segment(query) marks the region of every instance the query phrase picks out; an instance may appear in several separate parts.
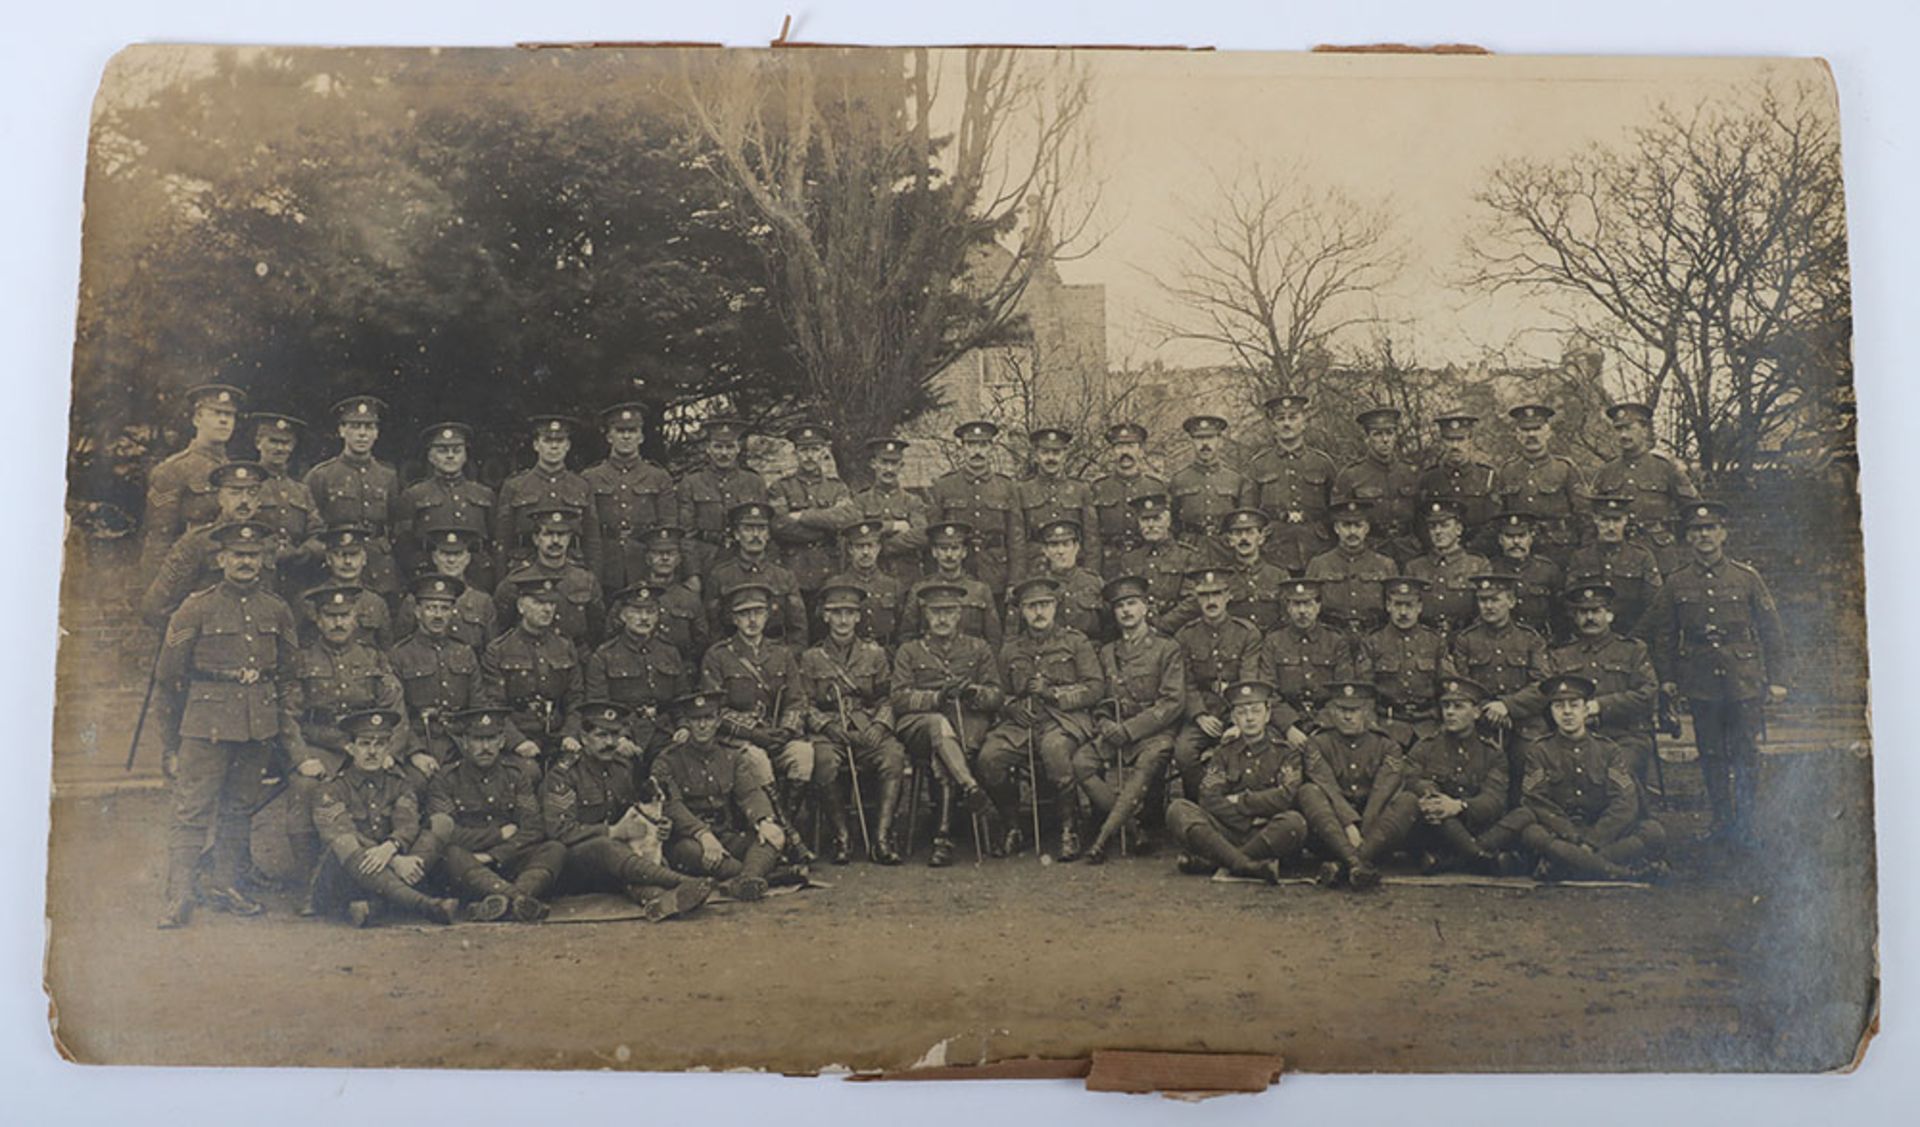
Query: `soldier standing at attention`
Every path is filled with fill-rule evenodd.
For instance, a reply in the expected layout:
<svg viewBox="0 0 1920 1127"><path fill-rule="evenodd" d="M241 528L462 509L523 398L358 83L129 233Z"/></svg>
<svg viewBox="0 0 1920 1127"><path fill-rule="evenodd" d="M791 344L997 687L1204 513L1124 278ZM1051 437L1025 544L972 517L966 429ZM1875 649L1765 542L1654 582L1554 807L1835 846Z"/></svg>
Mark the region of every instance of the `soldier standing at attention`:
<svg viewBox="0 0 1920 1127"><path fill-rule="evenodd" d="M1784 702L1788 694L1787 647L1776 605L1765 581L1753 567L1726 557L1725 505L1698 500L1686 509L1686 538L1692 559L1669 576L1646 614L1641 633L1649 638L1664 693L1685 696L1693 720L1702 773L1713 816L1712 836L1729 838L1737 845L1753 844L1759 741L1764 725L1764 704Z"/></svg>
<svg viewBox="0 0 1920 1127"><path fill-rule="evenodd" d="M1407 576L1425 581L1424 621L1446 636L1461 628L1472 618L1475 611L1474 576L1489 572L1491 565L1487 559L1462 547L1462 539L1465 529L1458 506L1450 500L1436 499L1422 502L1422 515L1430 545L1428 552L1409 561L1404 570Z"/></svg>
<svg viewBox="0 0 1920 1127"><path fill-rule="evenodd" d="M1434 731L1438 716L1437 697L1440 676L1451 673L1451 658L1446 636L1421 623L1426 582L1417 578L1401 577L1390 580L1384 586L1388 622L1361 642L1356 659L1360 676L1376 685L1378 712L1383 728L1405 748Z"/></svg>
<svg viewBox="0 0 1920 1127"><path fill-rule="evenodd" d="M486 923L511 914L516 921L531 923L546 919L550 909L541 899L565 863L566 847L548 836L538 796L539 774L502 760L510 719L505 708L481 707L456 716L460 756L453 765L432 777L425 796L429 830L442 846L441 859L450 886L476 900L467 907L467 918Z"/></svg>
<svg viewBox="0 0 1920 1127"><path fill-rule="evenodd" d="M1221 447L1230 424L1219 416L1197 415L1185 419L1183 428L1190 438L1193 454L1190 463L1170 476L1168 484L1177 536L1209 552L1212 560L1223 563L1232 562L1233 554L1220 536L1225 518L1234 512L1257 508L1254 482L1221 461Z"/></svg>
<svg viewBox="0 0 1920 1127"><path fill-rule="evenodd" d="M1197 609L1197 616L1174 632L1174 640L1183 652L1188 674L1182 724L1174 740L1171 761L1184 798L1198 801L1206 755L1229 727L1227 691L1230 686L1257 678L1262 633L1249 619L1229 615L1229 580L1224 570L1205 567L1189 574L1189 599ZM1260 701L1264 710L1271 707L1270 685Z"/></svg>
<svg viewBox="0 0 1920 1127"><path fill-rule="evenodd" d="M495 589L496 620L511 627L520 589L531 581L550 580L559 596L557 630L579 649L585 652L603 636L605 611L599 582L588 568L576 562L572 551L580 525L580 510L546 506L527 514L534 551L533 557L510 573Z"/></svg>
<svg viewBox="0 0 1920 1127"><path fill-rule="evenodd" d="M901 438L873 438L866 443L872 485L853 494L853 502L863 519L882 522L880 567L905 587L920 577L926 530L931 521L931 509L926 501L902 487L900 480L905 451L910 444Z"/></svg>
<svg viewBox="0 0 1920 1127"><path fill-rule="evenodd" d="M927 590L935 586L957 586L963 591L958 627L961 633L984 640L993 651L998 652L1003 636L1000 620L996 611L996 598L983 581L966 574L964 569L973 535L971 527L963 522L940 522L928 529L929 554L933 567L928 577L915 583L903 603L900 629L904 639L923 635L922 601Z"/></svg>
<svg viewBox="0 0 1920 1127"><path fill-rule="evenodd" d="M1550 640L1564 635L1562 615L1558 613L1557 599L1564 585L1560 564L1536 552L1540 522L1534 513L1509 510L1494 519L1497 553L1489 558L1489 572L1512 576L1515 581L1515 619Z"/></svg>
<svg viewBox="0 0 1920 1127"><path fill-rule="evenodd" d="M972 572L998 598L1014 577L1012 571L1014 542L1019 530L1018 504L1012 479L993 469L994 443L1000 428L990 421L980 420L959 424L953 432L961 447L962 467L936 478L931 487L932 520L939 523L965 523L972 531Z"/></svg>
<svg viewBox="0 0 1920 1127"><path fill-rule="evenodd" d="M1274 523L1265 547L1268 559L1295 576L1302 575L1311 560L1333 546L1328 529L1328 508L1337 467L1327 454L1306 444L1305 433L1310 397L1300 394L1280 394L1268 399L1264 405L1275 441L1256 456L1247 469L1254 491L1253 505L1266 511Z"/></svg>
<svg viewBox="0 0 1920 1127"><path fill-rule="evenodd" d="M1481 736L1477 723L1487 691L1471 679L1449 676L1440 681L1439 698L1440 730L1416 743L1408 755L1406 770L1407 789L1416 799L1419 817L1413 826L1407 842L1422 851L1422 872L1431 873L1458 867L1487 873L1501 871L1501 855L1508 852L1533 817L1525 807L1509 809L1509 766L1501 747Z"/></svg>
<svg viewBox="0 0 1920 1127"><path fill-rule="evenodd" d="M883 548L886 521L878 519L864 519L848 527L842 535L847 567L829 578L824 586L853 586L868 592L862 602L862 617L858 630L859 636L876 642L889 651L897 641L902 601L907 589L900 580L879 566Z"/></svg>
<svg viewBox="0 0 1920 1127"><path fill-rule="evenodd" d="M667 589L642 582L614 594L612 612L618 631L586 659L584 678L586 698L620 705L627 712L626 753L640 759L643 776L668 732L664 720L678 701L692 689L692 668L672 645L660 636L662 599Z"/></svg>
<svg viewBox="0 0 1920 1127"><path fill-rule="evenodd" d="M216 907L242 915L258 914L262 908L235 887L248 852L251 819L276 741L300 739L286 691L295 678L296 643L293 614L283 601L259 585L272 547L272 529L258 522L242 521L221 526L215 535L222 580L189 596L168 622L155 676L168 701L167 714L177 717L177 765L170 783L173 815L168 844L165 908L159 926L170 929L188 924L193 904L193 874L211 833L211 861L204 893Z"/></svg>
<svg viewBox="0 0 1920 1127"><path fill-rule="evenodd" d="M516 584L515 624L487 645L481 657L479 698L486 706L504 709L510 732L519 738L511 750L523 762L515 765L537 776L539 760L579 750L580 721L577 712L585 698L583 666L573 643L556 628L561 598L556 581L548 577L531 577Z"/></svg>
<svg viewBox="0 0 1920 1127"><path fill-rule="evenodd" d="M920 636L904 642L895 653L892 668L892 701L899 737L916 763L928 763L933 771L938 817L928 866L943 867L952 860L952 801L956 791L973 815L987 814L991 804L972 771L970 752L979 748L991 717L1003 701L1002 677L993 649L979 637L961 633L959 625L966 589L954 584L931 583L919 587L919 599L926 626Z"/></svg>
<svg viewBox="0 0 1920 1127"><path fill-rule="evenodd" d="M320 533L325 571L321 585L302 594L302 637L309 641L316 635L318 623L311 597L316 590L329 587L350 587L356 590L354 613L360 639L379 650L389 649L395 636L393 621L387 600L364 584L373 534L364 525L346 525L327 528Z"/></svg>
<svg viewBox="0 0 1920 1127"><path fill-rule="evenodd" d="M1100 824L1086 854L1090 865L1104 862L1109 845L1124 828L1130 828L1136 846L1146 845L1145 834L1133 820L1164 777L1186 698L1186 663L1181 647L1148 625L1149 598L1146 579L1131 575L1108 583L1103 593L1111 605L1118 637L1100 648L1098 657L1111 701L1098 707L1094 717L1095 739L1076 750L1071 760L1076 782ZM1108 778L1108 762L1114 763L1116 778Z"/></svg>
<svg viewBox="0 0 1920 1127"><path fill-rule="evenodd" d="M1166 480L1146 471L1144 448L1149 433L1146 428L1131 422L1123 422L1107 428L1105 438L1108 448L1107 459L1113 470L1093 482L1092 495L1098 537L1102 550L1100 565L1103 572L1110 570L1121 555L1139 547L1141 538L1134 519L1138 511L1135 505L1140 498L1151 495L1167 496ZM1131 572L1123 563L1120 570Z"/></svg>
<svg viewBox="0 0 1920 1127"><path fill-rule="evenodd" d="M743 504L765 504L769 501L768 485L760 474L740 464L747 432L745 424L733 419L712 419L702 423L701 446L707 464L683 477L678 488L678 525L686 531L683 550L685 570L696 593L711 602L718 594L700 589L726 545L729 515Z"/></svg>
<svg viewBox="0 0 1920 1127"><path fill-rule="evenodd" d="M1321 849L1334 859L1322 867L1318 882L1329 888L1343 882L1357 892L1377 887L1381 878L1373 863L1401 844L1420 814L1414 795L1403 787L1403 751L1392 739L1372 727L1374 690L1365 682L1346 682L1332 686L1331 707L1333 726L1316 733L1303 748L1305 781L1298 796L1298 806Z"/></svg>
<svg viewBox="0 0 1920 1127"><path fill-rule="evenodd" d="M291 416L256 412L249 417L254 426L254 443L264 478L259 491L258 519L274 528L279 539L276 551L277 590L291 591L303 589L305 579L318 564L323 549L316 535L322 525L312 496L303 481L291 476L291 460L304 422Z"/></svg>
<svg viewBox="0 0 1920 1127"><path fill-rule="evenodd" d="M479 658L477 649L454 632L459 602L468 591L460 579L432 572L415 578L409 598L418 627L388 653L393 672L403 688L407 715L411 717L412 751L408 761L423 779L431 777L440 766L451 761L456 746L448 728L451 717L478 704Z"/></svg>
<svg viewBox="0 0 1920 1127"><path fill-rule="evenodd" d="M509 477L501 486L494 514L493 541L500 555L499 570L508 575L534 557L535 514L565 509L581 515L593 510L592 489L583 476L566 468L576 424L572 418L558 415L531 416L533 426L531 441L535 465ZM581 563L598 557L599 522L589 520L569 552Z"/></svg>
<svg viewBox="0 0 1920 1127"><path fill-rule="evenodd" d="M1546 679L1537 690L1549 702L1555 733L1529 745L1522 791L1526 807L1533 817L1521 834L1521 845L1540 858L1539 879L1568 875L1605 879L1631 879L1665 874L1657 859L1664 850L1667 835L1659 822L1644 815L1639 790L1618 746L1588 730L1589 706L1595 689L1591 680L1569 674Z"/></svg>
<svg viewBox="0 0 1920 1127"><path fill-rule="evenodd" d="M699 692L682 700L680 712L690 738L669 745L654 762L653 778L665 797L664 811L671 829L664 851L667 861L679 872L716 879L716 891L736 901L756 901L766 897L767 879L787 844L785 829L779 825L763 783L740 748L717 738L721 722L719 697Z"/></svg>
<svg viewBox="0 0 1920 1127"><path fill-rule="evenodd" d="M810 606L820 587L839 565L839 533L860 517L847 484L838 477L826 474L826 463L831 451L831 435L823 426L799 425L787 432L798 463L794 472L774 483L769 490L773 539L779 546L784 563L792 572L801 598Z"/></svg>
<svg viewBox="0 0 1920 1127"><path fill-rule="evenodd" d="M150 626L161 627L190 594L218 582L224 572L218 560L222 547L213 532L228 523L255 520L264 473L258 464L249 462L225 462L210 471L208 484L213 491L217 514L216 522L194 526L168 547L139 603L142 617ZM263 590L278 590L271 573L258 581ZM276 535L275 551L280 543Z"/></svg>
<svg viewBox="0 0 1920 1127"><path fill-rule="evenodd" d="M1355 419L1365 437L1367 456L1343 468L1335 479L1332 492L1335 499L1354 499L1371 502L1371 527L1378 549L1401 565L1421 553L1422 547L1415 525L1419 496L1419 470L1397 456L1401 412L1384 406L1361 412Z"/></svg>
<svg viewBox="0 0 1920 1127"><path fill-rule="evenodd" d="M1225 739L1208 760L1195 798L1175 798L1166 814L1168 830L1184 851L1178 863L1179 871L1200 876L1220 866L1236 876L1257 878L1276 885L1282 864L1299 853L1306 843L1309 827L1294 807L1303 781L1298 750L1273 738L1269 725L1271 686L1251 680L1230 685L1224 694L1231 703L1232 726L1225 730Z"/></svg>
<svg viewBox="0 0 1920 1127"><path fill-rule="evenodd" d="M1104 602L1100 577L1080 565L1081 529L1076 521L1061 519L1035 527L1032 535L1039 548L1038 569L1033 574L1053 579L1057 585L1059 597L1056 619L1061 625L1071 627L1094 641L1105 637ZM1010 635L1018 631L1021 616L1008 598L1010 610L1005 631Z"/></svg>
<svg viewBox="0 0 1920 1127"><path fill-rule="evenodd" d="M1594 534L1592 540L1572 554L1567 573L1574 577L1598 577L1615 589L1612 603L1617 631L1623 635L1635 635L1645 610L1663 583L1663 573L1651 550L1627 539L1632 498L1603 494L1590 500Z"/></svg>
<svg viewBox="0 0 1920 1127"><path fill-rule="evenodd" d="M214 522L218 511L208 473L228 460L227 446L237 424L238 413L246 394L230 384L206 384L187 390L194 436L187 447L161 461L150 471L146 498L140 566L143 573L152 574L176 540L192 526Z"/></svg>
<svg viewBox="0 0 1920 1127"><path fill-rule="evenodd" d="M681 566L685 533L679 526L664 525L644 533L646 574L644 583L659 590L660 637L676 649L689 669L696 669L709 644L711 633L706 609L690 580L683 577Z"/></svg>
<svg viewBox="0 0 1920 1127"><path fill-rule="evenodd" d="M774 514L772 505L747 501L735 507L728 515L733 550L714 563L703 586L711 623L716 634L724 634L732 615L725 605L726 594L748 584L767 588L772 598L766 628L767 637L785 641L798 652L808 643L808 609L793 571L775 560L769 551Z"/></svg>
<svg viewBox="0 0 1920 1127"><path fill-rule="evenodd" d="M1478 418L1472 415L1456 414L1443 416L1435 420L1440 439L1439 459L1420 474L1417 487L1419 502L1424 512L1437 500L1449 500L1456 508L1463 524L1462 541L1477 548L1486 525L1497 512L1496 472L1493 466L1478 456L1474 447L1474 431Z"/></svg>
<svg viewBox="0 0 1920 1127"><path fill-rule="evenodd" d="M1586 486L1582 474L1570 459L1551 452L1553 408L1540 404L1523 404L1508 411L1520 454L1499 467L1495 484L1504 511L1533 514L1538 540L1535 551L1559 567L1564 567L1585 525Z"/></svg>
<svg viewBox="0 0 1920 1127"><path fill-rule="evenodd" d="M642 456L645 410L641 403L627 402L610 406L599 414L608 446L608 457L582 471L592 497L586 520L598 526L594 552L587 562L606 593L610 594L646 579L643 535L651 529L674 522L678 516L678 501L674 480L664 468Z"/></svg>
<svg viewBox="0 0 1920 1127"><path fill-rule="evenodd" d="M1607 407L1606 414L1613 425L1620 452L1617 457L1604 463L1594 474L1593 489L1597 493L1631 498L1631 538L1649 548L1658 562L1663 575L1670 574L1688 560L1686 551L1675 538L1675 522L1700 495L1686 471L1670 458L1653 449L1653 412L1651 406L1635 402L1620 402Z"/></svg>
<svg viewBox="0 0 1920 1127"><path fill-rule="evenodd" d="M447 527L426 529L421 539L427 554L427 575L459 581L459 589L448 630L453 636L479 653L496 634L499 610L490 591L470 578L482 533L475 529ZM417 582L395 613L395 634L403 639L412 634L419 626Z"/></svg>
<svg viewBox="0 0 1920 1127"><path fill-rule="evenodd" d="M332 409L342 441L342 453L311 468L305 480L323 524L328 527L351 525L367 529L367 564L360 583L383 598L396 594L401 588L390 535L403 516L399 477L394 467L377 459L373 452L387 404L373 396L354 396L336 403Z"/></svg>
<svg viewBox="0 0 1920 1127"><path fill-rule="evenodd" d="M338 721L347 738L348 763L320 791L312 818L328 851L315 880L315 901L324 911L343 898L354 926L365 926L373 920L376 904L401 908L437 923L454 924L460 907L457 899L429 897L418 888L439 854L437 838L423 830L417 787L391 762L388 743L403 721L399 713L375 709L350 713Z"/></svg>
<svg viewBox="0 0 1920 1127"><path fill-rule="evenodd" d="M1149 623L1163 634L1172 635L1182 622L1182 602L1189 572L1208 566L1210 560L1197 550L1173 537L1170 498L1162 492L1140 495L1132 501L1137 536L1135 546L1117 557L1109 553L1109 565L1117 567L1120 574L1137 575L1147 580L1149 591Z"/></svg>
<svg viewBox="0 0 1920 1127"><path fill-rule="evenodd" d="M1032 461L1031 473L1016 483L1015 493L1020 519L1016 544L1021 554L1012 571L1017 577L1040 573L1042 564L1035 552L1040 529L1059 521L1071 521L1081 529L1081 559L1098 578L1102 548L1091 486L1081 479L1065 475L1065 460L1075 438L1072 432L1057 427L1037 428L1028 434Z"/></svg>
<svg viewBox="0 0 1920 1127"><path fill-rule="evenodd" d="M1314 557L1305 567L1305 578L1319 582L1323 601L1323 618L1357 638L1379 627L1384 615L1383 583L1399 574L1395 561L1369 547L1371 503L1355 498L1336 501L1329 508L1337 541L1334 547Z"/></svg>
<svg viewBox="0 0 1920 1127"><path fill-rule="evenodd" d="M1090 711L1105 689L1097 656L1089 640L1077 630L1055 623L1059 597L1057 582L1040 576L1020 583L1012 594L1024 620L1021 631L1006 641L1001 656L1008 687L1001 722L986 735L979 757L979 775L1007 832L998 846L998 855L1017 854L1025 845L1019 821L1016 770L1024 770L1031 753L1057 796L1061 822L1058 861L1073 861L1080 855L1079 812L1071 758L1075 750L1094 735ZM1031 780L1037 798L1041 780Z"/></svg>
<svg viewBox="0 0 1920 1127"><path fill-rule="evenodd" d="M1574 640L1548 650L1546 666L1549 675L1574 674L1593 680L1597 689L1589 704L1589 727L1617 744L1625 754L1637 783L1645 790L1649 765L1655 752L1654 723L1659 684L1647 646L1640 640L1621 637L1611 629L1614 619L1610 606L1614 593L1610 585L1590 577L1569 588L1563 596L1574 624ZM1533 692L1516 704L1521 713L1535 719L1537 728L1546 731L1546 702Z"/></svg>
<svg viewBox="0 0 1920 1127"><path fill-rule="evenodd" d="M430 474L403 490L400 505L401 517L393 537L402 565L411 573L418 572L425 543L424 534L427 529L456 528L482 531L495 528L495 491L466 475L473 429L466 423L446 421L425 428L422 433ZM491 589L503 563L488 558L475 570L471 582L485 590Z"/></svg>
<svg viewBox="0 0 1920 1127"><path fill-rule="evenodd" d="M901 860L893 838L894 815L906 767L906 751L895 734L891 697L891 664L885 650L877 643L859 638L857 632L867 594L860 587L835 585L821 590L821 603L827 636L800 656L800 672L808 707L807 728L814 735L816 781L831 827L830 860L837 865L849 864L851 845L839 779L845 774L849 787L860 787L857 771L871 773L878 790L865 790L861 806L874 811L870 860L881 865L898 865Z"/></svg>

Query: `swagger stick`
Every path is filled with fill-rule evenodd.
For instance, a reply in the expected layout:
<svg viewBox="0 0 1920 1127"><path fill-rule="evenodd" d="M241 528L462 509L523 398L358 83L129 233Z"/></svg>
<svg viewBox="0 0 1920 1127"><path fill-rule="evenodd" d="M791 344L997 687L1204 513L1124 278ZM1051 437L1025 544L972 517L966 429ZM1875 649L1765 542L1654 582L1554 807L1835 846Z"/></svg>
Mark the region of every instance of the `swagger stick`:
<svg viewBox="0 0 1920 1127"><path fill-rule="evenodd" d="M976 853L976 865L984 862L982 839L982 815L969 805L969 813L973 842ZM966 754L963 713L961 701L956 697L952 702L954 714L954 728L956 740L963 762ZM949 809L951 802L951 789L954 785L954 779L942 784L947 788Z"/></svg>
<svg viewBox="0 0 1920 1127"><path fill-rule="evenodd" d="M832 688L843 734L843 747L853 795L856 817L859 823L863 849L871 862L873 855L858 772L858 764L853 752L851 723L843 694L838 684L832 684Z"/></svg>

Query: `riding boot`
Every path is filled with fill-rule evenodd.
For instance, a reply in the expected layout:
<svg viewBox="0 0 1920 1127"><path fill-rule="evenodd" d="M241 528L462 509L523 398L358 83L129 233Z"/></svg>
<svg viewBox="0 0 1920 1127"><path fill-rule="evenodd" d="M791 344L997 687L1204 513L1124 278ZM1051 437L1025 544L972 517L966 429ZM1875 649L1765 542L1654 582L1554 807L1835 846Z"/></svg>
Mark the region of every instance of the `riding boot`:
<svg viewBox="0 0 1920 1127"><path fill-rule="evenodd" d="M1076 860L1081 856L1081 826L1083 815L1077 795L1062 794L1061 811L1060 845L1057 860L1064 863Z"/></svg>
<svg viewBox="0 0 1920 1127"><path fill-rule="evenodd" d="M827 847L830 862L835 865L848 865L851 859L851 847L847 813L844 801L836 788L829 788L820 793L820 802L824 806L830 835Z"/></svg>
<svg viewBox="0 0 1920 1127"><path fill-rule="evenodd" d="M879 786L877 823L874 828L871 860L882 865L898 865L902 860L894 845L893 838L894 810L902 790L901 779L882 779Z"/></svg>
<svg viewBox="0 0 1920 1127"><path fill-rule="evenodd" d="M954 847L952 839L953 783L939 778L934 784L936 788L937 822L928 863L930 867L945 867L951 863Z"/></svg>

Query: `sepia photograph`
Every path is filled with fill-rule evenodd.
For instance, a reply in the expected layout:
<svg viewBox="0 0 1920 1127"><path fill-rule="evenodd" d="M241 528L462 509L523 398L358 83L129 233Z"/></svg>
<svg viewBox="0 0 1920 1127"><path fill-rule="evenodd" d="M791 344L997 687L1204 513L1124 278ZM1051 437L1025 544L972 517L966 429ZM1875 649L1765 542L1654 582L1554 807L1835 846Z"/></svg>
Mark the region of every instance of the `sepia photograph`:
<svg viewBox="0 0 1920 1127"><path fill-rule="evenodd" d="M357 48L136 45L112 58L92 107L67 443L45 927L50 1034L64 1058L88 1064L909 1074L1133 1052L1271 1057L1303 1072L1831 1072L1854 1067L1879 1022L1880 963L1851 277L1838 93L1820 59L902 47Z"/></svg>

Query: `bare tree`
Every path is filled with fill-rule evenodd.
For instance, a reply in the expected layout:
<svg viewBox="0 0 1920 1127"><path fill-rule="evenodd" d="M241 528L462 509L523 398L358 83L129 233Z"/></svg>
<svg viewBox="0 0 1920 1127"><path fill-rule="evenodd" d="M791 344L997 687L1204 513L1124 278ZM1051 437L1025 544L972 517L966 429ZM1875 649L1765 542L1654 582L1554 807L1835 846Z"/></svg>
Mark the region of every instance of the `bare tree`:
<svg viewBox="0 0 1920 1127"><path fill-rule="evenodd" d="M1018 340L1024 331L1016 306L1038 267L1083 250L1094 200L1086 192L1088 80L1083 69L1067 61L1044 63L1012 50L974 49L937 59L924 50L688 52L680 91L688 118L714 150L709 164L764 227L770 287L795 339L807 385L795 398L833 425L842 465L864 464L854 453L863 441L938 406L934 377L965 352ZM951 101L942 97L941 79L958 84Z"/></svg>
<svg viewBox="0 0 1920 1127"><path fill-rule="evenodd" d="M1032 341L992 350L983 358L989 373L985 383L989 417L1003 425L1002 444L1009 452L1013 465L1024 469L1032 456L1026 436L1037 427L1061 427L1075 436L1067 454L1066 473L1076 476L1094 474L1106 452L1105 434L1110 426L1123 421L1139 422L1145 406L1140 372L1124 366L1113 370L1104 369L1075 349L1038 336Z"/></svg>
<svg viewBox="0 0 1920 1127"><path fill-rule="evenodd" d="M1478 199L1490 215L1468 245L1475 264L1469 281L1483 288L1572 297L1564 319L1618 359L1626 394L1653 403L1676 422L1679 444L1709 476L1744 471L1784 427L1827 428L1851 399L1850 302L1837 122L1829 96L1805 87L1783 92L1765 86L1752 94L1678 110L1664 106L1621 147L1593 146L1560 162L1514 160L1496 168Z"/></svg>
<svg viewBox="0 0 1920 1127"><path fill-rule="evenodd" d="M1278 171L1254 165L1230 181L1217 177L1214 208L1192 217L1178 236L1184 252L1172 275L1158 282L1178 312L1154 322L1164 339L1196 342L1224 349L1248 373L1251 397L1256 403L1281 390L1310 390L1330 366L1337 339L1350 329L1380 322L1374 298L1404 264L1404 250L1385 207L1365 203L1336 188L1316 188L1300 166Z"/></svg>

